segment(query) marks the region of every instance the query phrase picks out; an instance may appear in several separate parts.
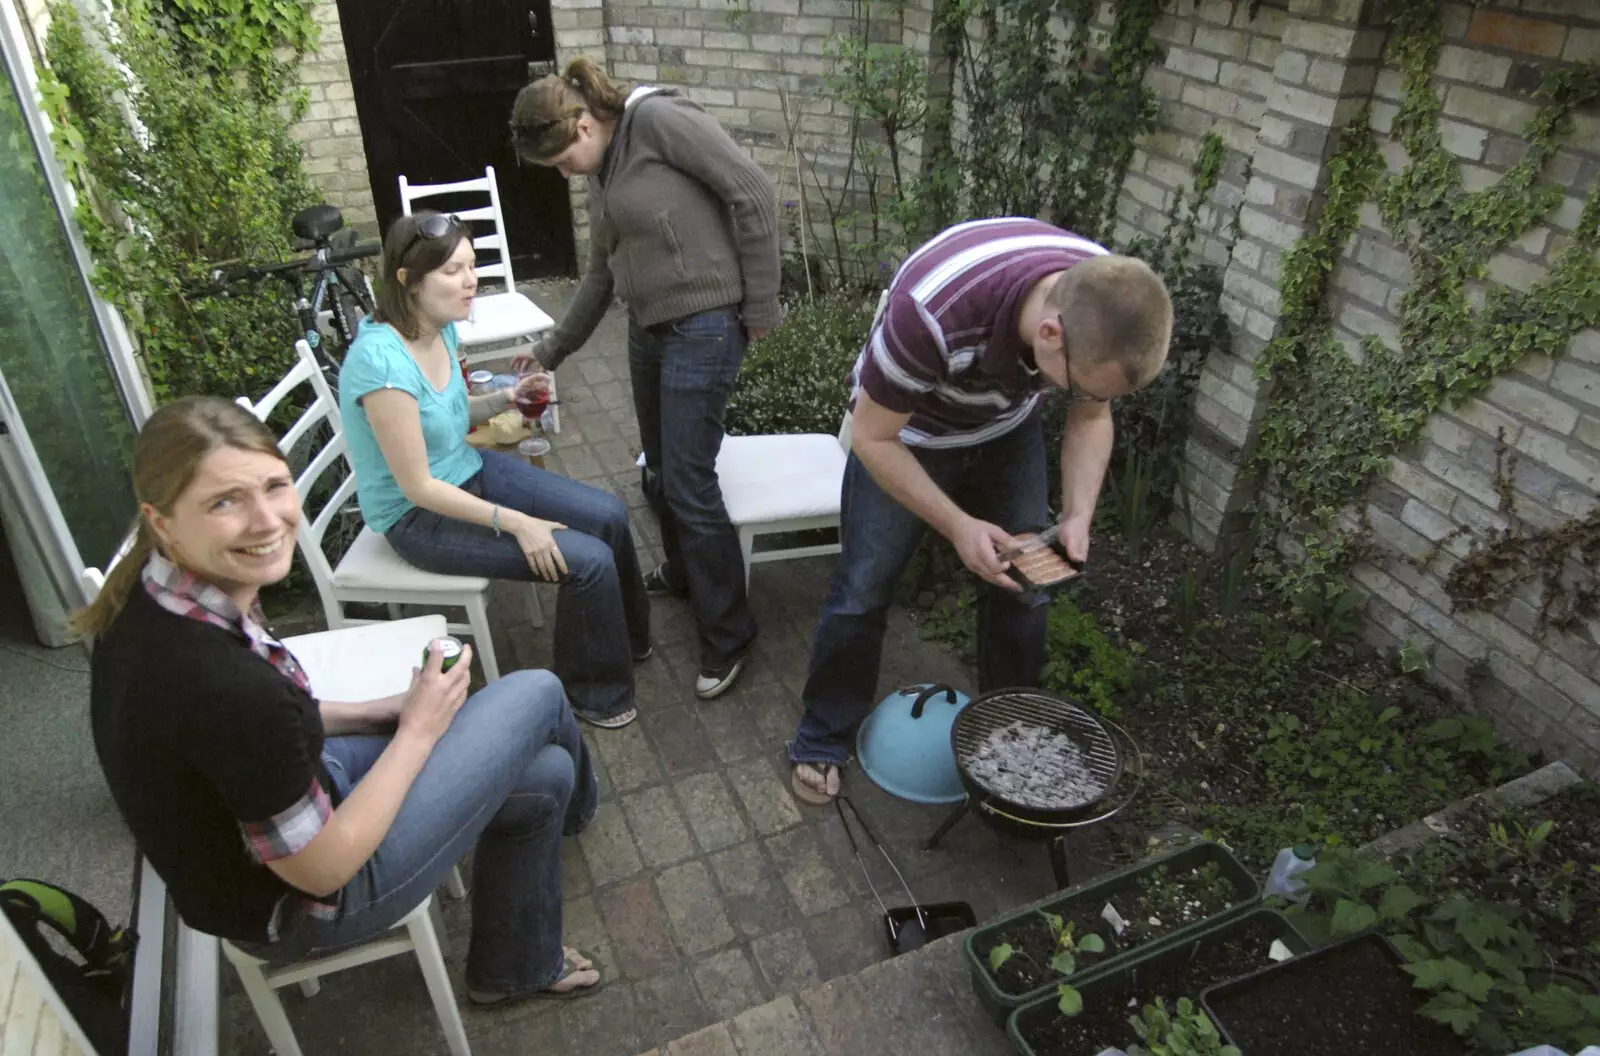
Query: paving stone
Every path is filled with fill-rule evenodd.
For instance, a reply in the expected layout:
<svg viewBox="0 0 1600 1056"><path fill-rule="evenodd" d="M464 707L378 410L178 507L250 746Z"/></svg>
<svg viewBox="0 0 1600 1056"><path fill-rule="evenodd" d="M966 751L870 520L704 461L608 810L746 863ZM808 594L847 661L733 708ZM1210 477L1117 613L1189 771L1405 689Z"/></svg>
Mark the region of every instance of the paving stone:
<svg viewBox="0 0 1600 1056"><path fill-rule="evenodd" d="M677 966L679 958L672 942L667 915L651 881L640 879L606 892L598 901L615 956L615 971L627 979L643 979Z"/></svg>
<svg viewBox="0 0 1600 1056"><path fill-rule="evenodd" d="M751 1008L735 1017L731 1025L732 1035L741 1052L750 1056L812 1056L820 1053L820 1045L792 999L786 996L763 1005Z"/></svg>
<svg viewBox="0 0 1600 1056"><path fill-rule="evenodd" d="M601 382L615 380L617 376L609 362L603 357L583 357L574 363L585 383L591 385Z"/></svg>
<svg viewBox="0 0 1600 1056"><path fill-rule="evenodd" d="M724 911L720 893L713 881L710 870L703 861L693 861L666 871L657 878L656 885L679 947L685 954L692 955L707 951L732 941L736 937Z"/></svg>
<svg viewBox="0 0 1600 1056"><path fill-rule="evenodd" d="M527 1056L534 1053L558 1053L570 1051L571 1045L559 1007L548 1002L528 1001L516 1003L505 1009L484 1010L468 1009L463 1016L474 1056ZM538 1006L536 1015L525 1015L520 1013L535 1011L531 1006ZM444 1051L442 1045L433 1051Z"/></svg>
<svg viewBox="0 0 1600 1056"><path fill-rule="evenodd" d="M721 698L695 705L702 727L720 762L726 766L749 760L760 752L780 752L782 742L770 743L764 740L752 726L751 713L738 705L738 700L733 696L741 690L737 688Z"/></svg>
<svg viewBox="0 0 1600 1056"><path fill-rule="evenodd" d="M779 781L776 760L758 759L730 769L729 779L756 829L763 835L769 835L799 824L804 820L787 786Z"/></svg>
<svg viewBox="0 0 1600 1056"><path fill-rule="evenodd" d="M601 467L608 474L616 474L624 472L631 468L636 468L637 453L627 441L618 436L614 439L602 440L592 446Z"/></svg>
<svg viewBox="0 0 1600 1056"><path fill-rule="evenodd" d="M751 938L781 929L798 920L798 915L778 872L767 859L758 843L751 841L712 855L709 859L723 893L725 911L742 937Z"/></svg>
<svg viewBox="0 0 1600 1056"><path fill-rule="evenodd" d="M664 1051L667 1056L740 1056L728 1027L719 1023L669 1044Z"/></svg>
<svg viewBox="0 0 1600 1056"><path fill-rule="evenodd" d="M772 992L780 994L792 993L821 982L821 976L801 928L791 927L751 941L751 950L766 984Z"/></svg>
<svg viewBox="0 0 1600 1056"><path fill-rule="evenodd" d="M593 881L589 874L578 837L567 837L562 840L563 888L563 897L570 898L588 893L593 888Z"/></svg>
<svg viewBox="0 0 1600 1056"><path fill-rule="evenodd" d="M769 838L765 844L783 878L785 885L801 914L808 917L834 909L847 903L853 897L850 889L819 846L814 826L805 826Z"/></svg>
<svg viewBox="0 0 1600 1056"><path fill-rule="evenodd" d="M623 798L623 807L644 863L653 869L659 869L685 860L696 855L696 845L666 786L654 786Z"/></svg>
<svg viewBox="0 0 1600 1056"><path fill-rule="evenodd" d="M820 975L826 980L858 971L885 958L888 954L877 909L860 903L853 903L805 920L802 925Z"/></svg>
<svg viewBox="0 0 1600 1056"><path fill-rule="evenodd" d="M597 993L579 1000L562 1003L560 1011L563 1029L576 1047L587 1053L608 1054L639 1051L647 1042L641 1039L638 1029L632 988L612 985Z"/></svg>
<svg viewBox="0 0 1600 1056"><path fill-rule="evenodd" d="M597 736L593 742L595 751L605 763L613 784L620 791L627 792L662 781L661 771L647 738L638 722L618 730L606 731L603 737Z"/></svg>
<svg viewBox="0 0 1600 1056"><path fill-rule="evenodd" d="M646 734L653 743L668 781L687 775L717 768L719 758L700 723L695 709L685 706L679 706L652 712L645 723Z"/></svg>
<svg viewBox="0 0 1600 1056"><path fill-rule="evenodd" d="M611 945L604 924L597 899L591 895L578 898L568 898L563 901L562 933L564 945L576 947L606 963L610 963Z"/></svg>
<svg viewBox="0 0 1600 1056"><path fill-rule="evenodd" d="M746 951L738 946L712 955L694 964L692 970L702 999L707 1007L720 1019L728 1019L742 1011L765 1002L768 996Z"/></svg>
<svg viewBox="0 0 1600 1056"><path fill-rule="evenodd" d="M631 396L620 381L606 381L593 386L593 392L595 399L601 407L608 409L631 407Z"/></svg>
<svg viewBox="0 0 1600 1056"><path fill-rule="evenodd" d="M750 830L741 816L732 796L718 773L704 773L683 779L674 786L685 815L701 850L714 852L741 842L750 835Z"/></svg>
<svg viewBox="0 0 1600 1056"><path fill-rule="evenodd" d="M711 1012L701 999L689 969L684 967L633 984L634 1010L637 1030L644 1044L663 1045L699 1030L716 1021L718 1017Z"/></svg>
<svg viewBox="0 0 1600 1056"><path fill-rule="evenodd" d="M590 874L596 886L603 887L638 874L644 866L635 848L621 809L616 802L602 802L588 828L578 838Z"/></svg>

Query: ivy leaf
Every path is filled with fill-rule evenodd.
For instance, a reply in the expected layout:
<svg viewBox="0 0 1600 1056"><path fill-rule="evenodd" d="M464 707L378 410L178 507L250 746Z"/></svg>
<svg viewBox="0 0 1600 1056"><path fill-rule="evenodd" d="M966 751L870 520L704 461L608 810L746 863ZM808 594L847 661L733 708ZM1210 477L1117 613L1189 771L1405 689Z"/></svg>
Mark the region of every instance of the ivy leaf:
<svg viewBox="0 0 1600 1056"><path fill-rule="evenodd" d="M1379 902L1378 914L1384 921L1397 922L1408 916L1413 910L1426 901L1424 897L1405 885L1399 885L1386 890Z"/></svg>
<svg viewBox="0 0 1600 1056"><path fill-rule="evenodd" d="M1481 1016L1480 1009L1475 1006L1463 995L1455 993L1438 994L1417 1009L1419 1014L1448 1026L1459 1035L1467 1035Z"/></svg>

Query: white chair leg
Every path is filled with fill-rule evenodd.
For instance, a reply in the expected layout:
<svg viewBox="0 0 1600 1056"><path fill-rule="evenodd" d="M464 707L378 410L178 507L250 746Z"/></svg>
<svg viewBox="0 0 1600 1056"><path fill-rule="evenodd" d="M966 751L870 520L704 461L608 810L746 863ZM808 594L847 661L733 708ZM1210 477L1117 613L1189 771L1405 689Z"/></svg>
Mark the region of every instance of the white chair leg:
<svg viewBox="0 0 1600 1056"><path fill-rule="evenodd" d="M473 636L473 646L483 666L487 682L493 682L501 678L493 647L484 596L479 593L466 607Z"/></svg>
<svg viewBox="0 0 1600 1056"><path fill-rule="evenodd" d="M442 906L439 898L435 897L429 900L429 915L432 919L433 929L443 957L449 958L451 951L451 946L446 924L443 915Z"/></svg>
<svg viewBox="0 0 1600 1056"><path fill-rule="evenodd" d="M537 584L529 584L529 610L531 625L535 628L544 628L544 614Z"/></svg>
<svg viewBox="0 0 1600 1056"><path fill-rule="evenodd" d="M244 964L234 963L243 987L250 1000L270 1045L278 1056L303 1056L279 997L265 979L259 964Z"/></svg>
<svg viewBox="0 0 1600 1056"><path fill-rule="evenodd" d="M303 996L309 999L319 995L321 988L319 978L309 978L301 981L298 985Z"/></svg>
<svg viewBox="0 0 1600 1056"><path fill-rule="evenodd" d="M444 887L449 897L455 900L463 900L468 894L458 865L452 869L446 879Z"/></svg>
<svg viewBox="0 0 1600 1056"><path fill-rule="evenodd" d="M746 593L749 594L751 572L753 565L753 553L755 534L751 529L741 526L738 531L741 551L744 564Z"/></svg>
<svg viewBox="0 0 1600 1056"><path fill-rule="evenodd" d="M470 1056L470 1048L460 1014L453 993L431 913L422 913L408 925L421 969L452 1056Z"/></svg>
<svg viewBox="0 0 1600 1056"><path fill-rule="evenodd" d="M390 602L387 605L387 610L391 620L399 620L403 618L403 611L400 603Z"/></svg>

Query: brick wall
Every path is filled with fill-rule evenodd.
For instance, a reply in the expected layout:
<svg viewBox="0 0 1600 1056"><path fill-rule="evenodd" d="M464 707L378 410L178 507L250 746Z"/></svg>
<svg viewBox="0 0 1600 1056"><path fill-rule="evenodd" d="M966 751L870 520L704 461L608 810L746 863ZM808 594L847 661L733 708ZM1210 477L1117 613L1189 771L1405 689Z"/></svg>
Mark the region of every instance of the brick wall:
<svg viewBox="0 0 1600 1056"><path fill-rule="evenodd" d="M1396 458L1365 504L1383 556L1357 569L1354 578L1371 595L1365 636L1383 648L1413 642L1432 654L1431 677L1524 742L1600 773L1600 622L1572 634L1536 628L1537 588L1488 614L1458 610L1442 587L1446 573L1472 542L1458 527L1480 534L1506 524L1495 485L1495 435L1501 428L1518 457L1513 485L1519 514L1536 527L1588 515L1600 485L1600 335L1590 329L1561 358L1529 357L1498 379L1481 397L1434 415L1422 440ZM1386 136L1400 100L1400 73L1377 62L1383 40L1360 0L1289 0L1254 147L1242 218L1245 233L1225 271L1224 309L1235 325L1234 348L1208 363L1201 385L1187 477L1202 543L1216 542L1249 495L1238 474L1271 391L1251 377L1250 366L1276 327L1278 262L1316 212L1331 128L1371 101L1374 125L1392 170L1403 164L1403 151ZM1459 157L1466 189L1491 187L1526 149L1521 133L1536 107L1532 92L1551 63L1600 59L1600 9L1581 0L1524 0L1521 6L1446 4L1447 38L1433 82L1443 97L1443 143ZM1409 263L1369 204L1335 274L1332 302L1339 338L1353 350L1370 333L1394 347L1398 340L1398 302L1410 282ZM1566 245L1587 195L1600 179L1600 115L1591 110L1576 117L1576 128L1544 177L1565 189L1564 201L1542 225L1492 260L1485 284L1527 289ZM1198 48L1199 20L1192 36L1168 19L1173 49L1155 83L1167 98L1217 100L1205 113L1226 114L1228 98L1198 90L1220 52ZM1161 208L1170 182L1155 180L1147 167L1127 186L1124 218L1147 229L1149 210ZM1186 138L1157 136L1145 154L1181 157ZM1237 92L1235 120L1245 124L1255 92ZM1169 103L1170 123L1198 128L1199 119ZM1425 572L1411 562L1444 545ZM1213 9L1218 27L1225 6L1201 3L1197 16Z"/></svg>
<svg viewBox="0 0 1600 1056"><path fill-rule="evenodd" d="M360 238L377 237L377 220L367 169L367 163L335 0L316 0L312 12L321 32L317 50L305 56L300 68L300 82L309 96L308 111L290 133L305 146L307 172L328 202L341 210L347 228L357 229Z"/></svg>

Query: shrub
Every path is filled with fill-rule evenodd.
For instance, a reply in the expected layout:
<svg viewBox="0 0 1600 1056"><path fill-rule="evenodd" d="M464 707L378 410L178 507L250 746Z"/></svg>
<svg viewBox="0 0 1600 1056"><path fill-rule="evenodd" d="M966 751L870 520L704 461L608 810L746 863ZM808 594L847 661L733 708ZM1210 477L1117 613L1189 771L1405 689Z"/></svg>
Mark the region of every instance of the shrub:
<svg viewBox="0 0 1600 1056"><path fill-rule="evenodd" d="M1120 699L1132 686L1133 658L1129 653L1115 646L1099 628L1093 615L1080 609L1067 594L1051 603L1047 625L1046 660L1041 677L1042 688L1074 698L1108 716L1118 713Z"/></svg>
<svg viewBox="0 0 1600 1056"><path fill-rule="evenodd" d="M837 433L850 396L850 371L865 341L872 321L874 301L843 295L832 295L790 304L785 320L770 334L749 346L727 413L726 431L733 435L796 433Z"/></svg>

